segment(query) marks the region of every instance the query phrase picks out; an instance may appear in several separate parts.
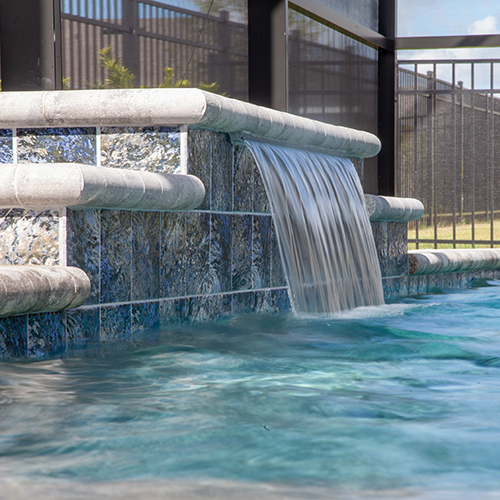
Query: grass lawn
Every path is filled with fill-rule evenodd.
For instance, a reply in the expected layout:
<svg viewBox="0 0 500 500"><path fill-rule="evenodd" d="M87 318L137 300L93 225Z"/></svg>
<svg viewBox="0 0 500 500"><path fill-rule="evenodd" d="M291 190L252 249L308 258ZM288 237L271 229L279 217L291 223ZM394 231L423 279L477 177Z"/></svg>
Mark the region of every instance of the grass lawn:
<svg viewBox="0 0 500 500"><path fill-rule="evenodd" d="M476 222L474 228L474 240L491 240L491 228L489 222ZM472 228L471 224L456 224L456 240L472 240ZM437 230L437 239L453 239L453 225L438 225ZM419 225L419 239L434 239L434 226L425 226ZM500 221L495 221L494 228L494 240L500 240ZM429 249L434 248L433 243L419 243L419 249ZM414 227L408 230L408 239L415 239L417 234ZM455 248L473 248L471 244L457 244ZM490 244L475 244L474 248L486 248L490 248ZM438 244L438 248L453 248L453 244ZM408 249L416 249L416 243L409 243ZM497 248L499 245L495 245Z"/></svg>

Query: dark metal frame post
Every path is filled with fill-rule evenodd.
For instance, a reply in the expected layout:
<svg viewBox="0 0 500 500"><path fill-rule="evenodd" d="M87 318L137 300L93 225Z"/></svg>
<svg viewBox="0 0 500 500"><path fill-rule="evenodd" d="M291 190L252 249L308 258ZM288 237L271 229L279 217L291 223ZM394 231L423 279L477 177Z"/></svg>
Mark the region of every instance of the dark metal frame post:
<svg viewBox="0 0 500 500"><path fill-rule="evenodd" d="M288 111L288 49L287 36L288 0L248 0L248 24L249 86L249 101L256 104L273 108L282 111Z"/></svg>
<svg viewBox="0 0 500 500"><path fill-rule="evenodd" d="M3 90L11 91L20 90L53 90L62 88L61 51L60 0L0 0L0 9L1 57L2 86Z"/></svg>
<svg viewBox="0 0 500 500"><path fill-rule="evenodd" d="M378 194L390 196L395 195L396 140L395 127L396 121L396 53L394 49L394 42L396 35L396 0L379 0L379 33L393 42L391 50L379 50L378 79L378 136L382 144L382 149L378 156Z"/></svg>
<svg viewBox="0 0 500 500"><path fill-rule="evenodd" d="M126 30L122 35L122 39L123 55L122 59L123 65L131 71L137 77L139 70L139 47L137 31L138 27L138 6L136 0L122 0L122 13L123 25Z"/></svg>

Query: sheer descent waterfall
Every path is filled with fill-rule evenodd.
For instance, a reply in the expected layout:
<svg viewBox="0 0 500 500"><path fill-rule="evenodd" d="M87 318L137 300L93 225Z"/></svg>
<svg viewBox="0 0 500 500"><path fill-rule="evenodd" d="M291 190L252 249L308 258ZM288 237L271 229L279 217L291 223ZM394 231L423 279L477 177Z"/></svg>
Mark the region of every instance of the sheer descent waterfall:
<svg viewBox="0 0 500 500"><path fill-rule="evenodd" d="M362 306L384 304L380 269L373 237L358 176L350 160L308 150L245 139L260 169L272 209L283 263L290 287L294 311L301 313L330 313Z"/></svg>

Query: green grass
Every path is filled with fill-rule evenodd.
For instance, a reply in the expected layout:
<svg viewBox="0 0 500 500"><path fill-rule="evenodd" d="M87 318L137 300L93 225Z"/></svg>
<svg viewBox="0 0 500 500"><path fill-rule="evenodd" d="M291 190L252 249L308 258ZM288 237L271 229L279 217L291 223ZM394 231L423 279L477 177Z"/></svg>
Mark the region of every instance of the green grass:
<svg viewBox="0 0 500 500"><path fill-rule="evenodd" d="M489 222L476 222L474 226L474 239L472 233L472 224L456 224L456 240L477 240L487 241L491 239L491 227ZM437 230L437 239L444 240L453 240L453 225L438 225ZM419 239L434 239L435 235L434 226L425 226L419 225ZM456 244L455 248L488 248L492 246L487 243L476 243L474 246L470 244ZM500 240L500 221L495 221L493 239ZM415 227L408 229L408 239L416 239L416 234ZM434 248L434 244L430 243L419 243L419 249L427 249ZM450 248L454 248L452 243L448 244L441 243L437 245L440 249ZM409 243L408 249L416 249L416 243Z"/></svg>

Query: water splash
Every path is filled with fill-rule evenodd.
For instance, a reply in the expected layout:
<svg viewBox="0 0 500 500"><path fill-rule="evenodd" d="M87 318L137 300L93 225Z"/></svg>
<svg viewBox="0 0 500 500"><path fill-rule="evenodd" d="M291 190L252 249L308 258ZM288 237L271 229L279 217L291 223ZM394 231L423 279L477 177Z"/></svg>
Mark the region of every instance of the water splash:
<svg viewBox="0 0 500 500"><path fill-rule="evenodd" d="M286 146L267 143L245 138L245 143L250 149L260 169L272 208L282 260L289 283L294 311L301 313L332 313L361 306L379 305L384 303L380 269L371 227L366 213L363 193L358 176L350 160L331 156L323 153Z"/></svg>

